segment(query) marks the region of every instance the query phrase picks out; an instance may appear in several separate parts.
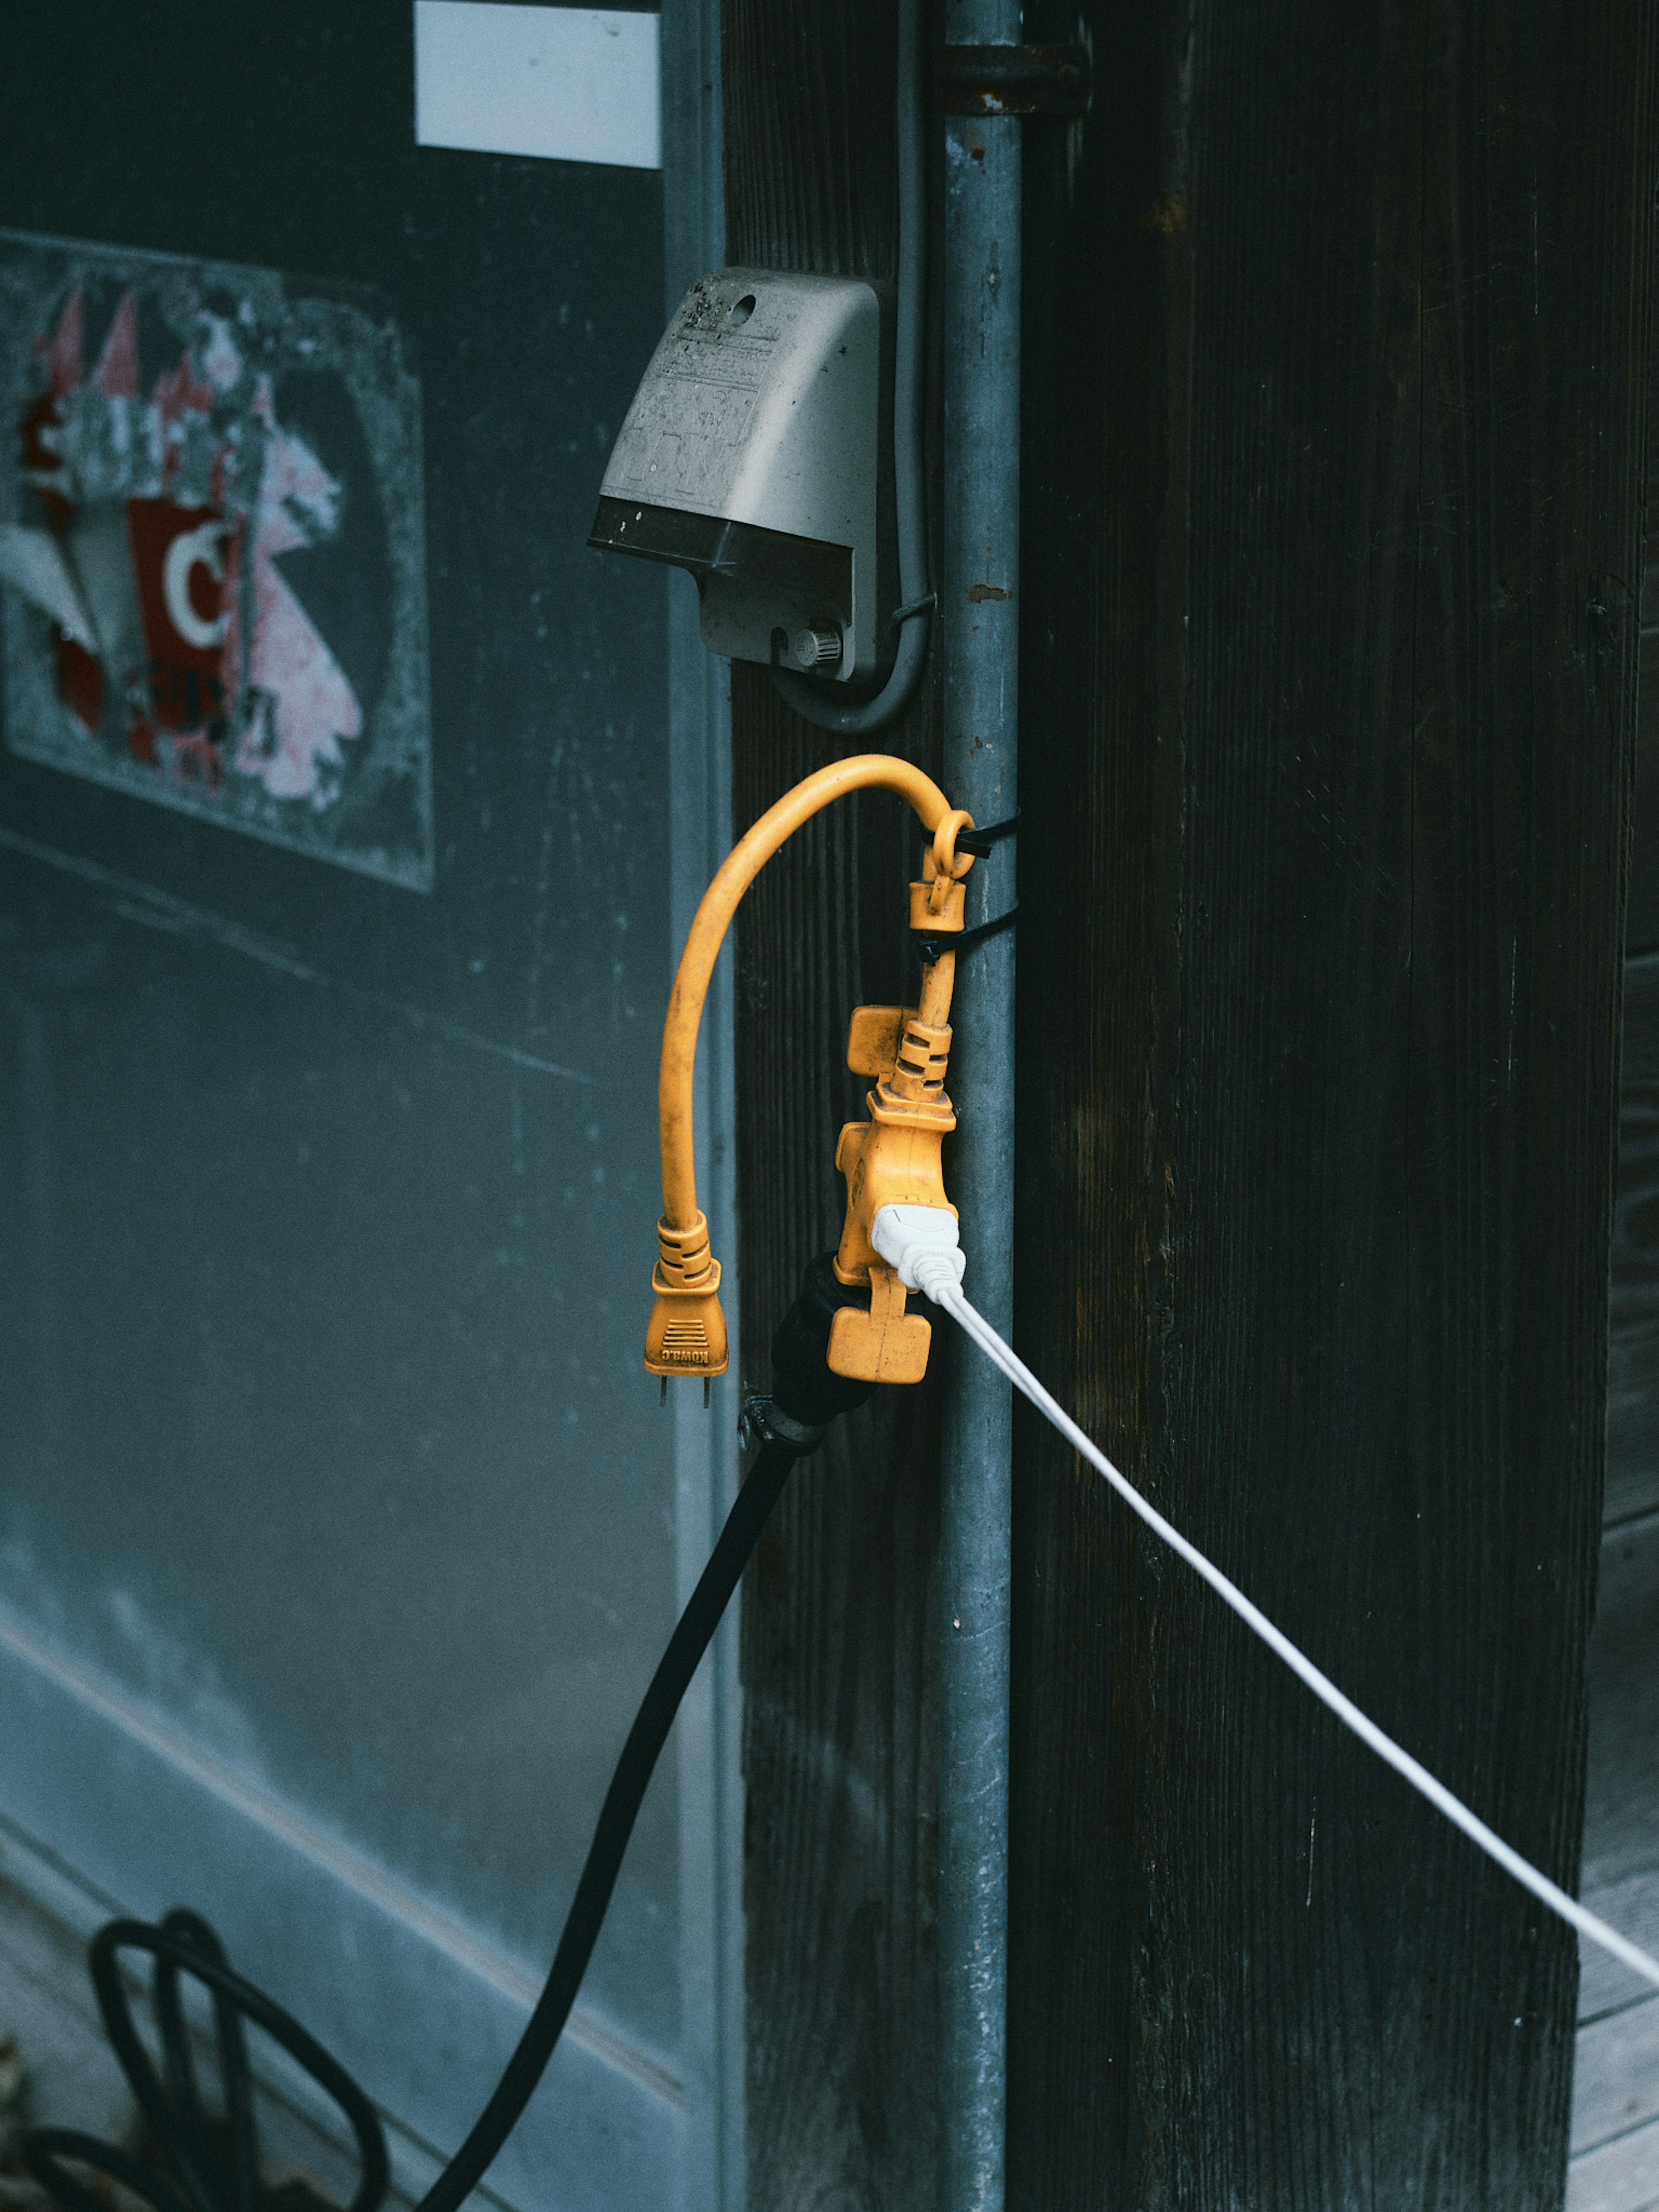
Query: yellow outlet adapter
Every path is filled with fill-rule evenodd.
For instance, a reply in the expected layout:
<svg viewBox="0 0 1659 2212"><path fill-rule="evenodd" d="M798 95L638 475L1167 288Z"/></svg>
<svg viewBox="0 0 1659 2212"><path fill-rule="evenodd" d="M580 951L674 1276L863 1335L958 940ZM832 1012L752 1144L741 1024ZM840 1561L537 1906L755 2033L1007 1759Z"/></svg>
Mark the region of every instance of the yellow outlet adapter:
<svg viewBox="0 0 1659 2212"><path fill-rule="evenodd" d="M693 1143L693 1080L698 1031L708 983L732 915L763 866L800 826L834 800L864 787L888 788L908 802L933 840L920 882L910 884L910 927L928 938L962 931L965 878L973 855L956 851L957 835L974 825L921 769L894 757L864 754L828 765L804 780L769 810L734 847L701 901L680 959L665 1019L659 1079L663 1207L643 1364L657 1376L712 1379L727 1368L727 1329L718 1297L720 1272L696 1195ZM927 965L918 1008L860 1007L853 1013L848 1056L853 1071L875 1079L868 1120L842 1128L836 1164L848 1179L848 1213L834 1270L846 1286L870 1285L871 1309L843 1308L834 1322L828 1360L835 1373L870 1382L916 1382L925 1374L931 1330L925 1318L905 1313L905 1288L870 1244L871 1225L880 1206L900 1203L946 1208L939 1147L956 1119L944 1089L956 955L946 951Z"/></svg>

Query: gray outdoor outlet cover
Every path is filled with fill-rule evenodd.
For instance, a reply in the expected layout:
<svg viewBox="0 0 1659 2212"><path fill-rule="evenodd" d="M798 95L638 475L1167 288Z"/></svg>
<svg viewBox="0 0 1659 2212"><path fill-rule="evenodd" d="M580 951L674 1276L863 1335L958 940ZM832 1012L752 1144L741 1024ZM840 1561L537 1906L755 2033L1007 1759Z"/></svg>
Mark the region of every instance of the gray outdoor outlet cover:
<svg viewBox="0 0 1659 2212"><path fill-rule="evenodd" d="M818 672L843 681L877 674L881 629L877 560L880 322L876 292L862 281L732 268L701 277L684 295L647 368L610 457L590 544L688 568L699 581L703 640L712 651L741 659L791 665L792 641L805 632L840 634L839 660L824 658Z"/></svg>

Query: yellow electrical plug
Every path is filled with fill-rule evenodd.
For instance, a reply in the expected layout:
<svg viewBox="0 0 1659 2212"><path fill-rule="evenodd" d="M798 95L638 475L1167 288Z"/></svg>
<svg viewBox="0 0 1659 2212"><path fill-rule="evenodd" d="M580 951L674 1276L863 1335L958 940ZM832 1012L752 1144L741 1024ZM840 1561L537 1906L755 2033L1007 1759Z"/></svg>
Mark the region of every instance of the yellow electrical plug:
<svg viewBox="0 0 1659 2212"><path fill-rule="evenodd" d="M951 1034L948 1021L954 982L955 953L946 951L926 968L918 1008L862 1007L855 1011L849 1029L848 1063L853 1072L878 1079L867 1098L871 1119L842 1127L835 1164L848 1182L848 1208L834 1272L847 1286L869 1284L870 1310L843 1307L832 1322L827 1363L836 1375L873 1382L915 1383L926 1374L932 1326L922 1315L907 1312L905 1286L871 1243L875 1216L887 1205L925 1206L956 1213L944 1193L942 1139L957 1124L945 1084ZM955 810L939 822L921 882L910 885L911 927L941 936L962 932L965 897L963 882L973 856L955 851L957 831L973 827L971 817Z"/></svg>
<svg viewBox="0 0 1659 2212"><path fill-rule="evenodd" d="M647 1328L644 1359L647 1370L665 1376L678 1374L712 1377L724 1372L728 1362L726 1324L718 1294L721 1270L711 1252L706 1217L698 1210L690 1228L677 1231L665 1220L659 1223L659 1259L653 1273L653 1304Z"/></svg>
<svg viewBox="0 0 1659 2212"><path fill-rule="evenodd" d="M763 866L803 823L835 799L862 787L884 787L906 799L935 842L922 884L911 886L912 927L942 933L961 930L963 899L960 880L972 858L955 855L954 837L970 818L950 808L943 793L921 770L896 757L866 754L832 763L804 780L760 818L728 855L699 905L677 971L665 1025L659 1076L659 1123L664 1204L643 1364L655 1375L709 1379L724 1372L728 1364L727 1331L718 1294L720 1267L710 1251L707 1221L696 1203L693 1136L693 1084L697 1036L704 1000L725 933L738 905ZM942 1035L948 1050L951 955L927 971L915 1040L896 1018L891 1073L877 1091L890 1115L902 1108L914 1121L890 1120L894 1135L877 1140L874 1157L879 1176L890 1182L899 1130L909 1128L925 1164L927 1136L937 1122L945 1066L941 1052L932 1092L933 1051L925 1036ZM936 1182L939 1139L955 1120L946 1100L932 1152ZM920 1373L925 1370L927 1324L910 1317L922 1334ZM883 1285L883 1315L890 1312L892 1294ZM865 1212L866 1243L873 1206ZM903 1321L902 1285L896 1311Z"/></svg>

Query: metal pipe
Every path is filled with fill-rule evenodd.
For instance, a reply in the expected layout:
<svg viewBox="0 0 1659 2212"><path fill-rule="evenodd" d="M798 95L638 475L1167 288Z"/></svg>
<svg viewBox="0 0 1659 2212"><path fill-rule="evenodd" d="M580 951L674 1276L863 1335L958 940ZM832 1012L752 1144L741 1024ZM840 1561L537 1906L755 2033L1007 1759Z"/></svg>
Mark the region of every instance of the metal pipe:
<svg viewBox="0 0 1659 2212"><path fill-rule="evenodd" d="M941 2212L1001 2212L1004 2198L1012 1394L1005 1379L960 1340L951 1344L943 1434L940 1849ZM1009 818L1017 808L1021 126L1012 117L946 118L944 337L944 538L939 608L944 656L944 786L982 824ZM1009 929L981 941L958 963L952 1051L953 1084L964 1104L950 1173L969 1261L968 1293L1001 1334L1012 1334L1015 933ZM945 38L953 46L1017 45L1022 34L1018 0L946 0ZM1015 840L1006 839L968 877L969 926L1005 912L1013 902Z"/></svg>

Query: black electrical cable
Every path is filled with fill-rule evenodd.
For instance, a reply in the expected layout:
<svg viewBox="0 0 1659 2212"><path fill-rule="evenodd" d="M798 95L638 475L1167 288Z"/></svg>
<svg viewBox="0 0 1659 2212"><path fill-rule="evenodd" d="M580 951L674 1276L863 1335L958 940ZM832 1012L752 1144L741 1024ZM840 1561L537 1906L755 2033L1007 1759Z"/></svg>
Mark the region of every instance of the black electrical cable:
<svg viewBox="0 0 1659 2212"><path fill-rule="evenodd" d="M64 2160L94 2168L137 2194L156 2212L262 2212L252 2084L243 2023L250 2021L274 2039L339 2106L357 2140L361 2180L348 2212L377 2212L389 2182L385 2137L373 2105L348 2073L292 2016L230 1967L215 1931L196 1914L179 1909L158 1926L119 1919L101 1929L89 1948L92 1975L105 2027L169 2171L165 2176L126 2151L76 2130L43 2127L25 2136L21 2154L30 2172L68 2212L109 2212L106 2203L65 2169ZM838 1283L827 1254L813 1262L772 1347L774 1397L750 1401L744 1417L764 1439L645 1695L616 1766L546 1983L520 2039L476 2124L417 2205L416 2212L456 2212L497 2155L540 2081L569 2015L604 1920L641 1804L678 1708L796 1461L817 1448L833 1418L868 1397L871 1387L833 1375L826 1363L830 1329L837 1308L860 1300ZM183 1972L212 1993L222 2117L215 2120L200 2095L179 1986ZM137 2031L118 1960L125 1950L148 1951L155 1961L150 1993L163 2057L159 2075Z"/></svg>
<svg viewBox="0 0 1659 2212"><path fill-rule="evenodd" d="M890 618L900 628L895 660L879 691L861 703L848 701L844 687L774 666L772 683L796 713L817 726L843 736L865 736L894 722L911 702L927 662L935 595L929 588L924 461L924 331L927 250L926 139L921 0L901 0L896 23L896 97L898 220L895 382L892 441L900 589L904 603Z"/></svg>
<svg viewBox="0 0 1659 2212"><path fill-rule="evenodd" d="M769 1437L751 1465L705 1570L673 1633L631 1729L613 1776L544 1991L497 2086L468 2136L420 2202L416 2212L455 2212L497 2155L538 2083L564 2027L598 1936L641 1800L675 1715L794 1462L810 1445Z"/></svg>

